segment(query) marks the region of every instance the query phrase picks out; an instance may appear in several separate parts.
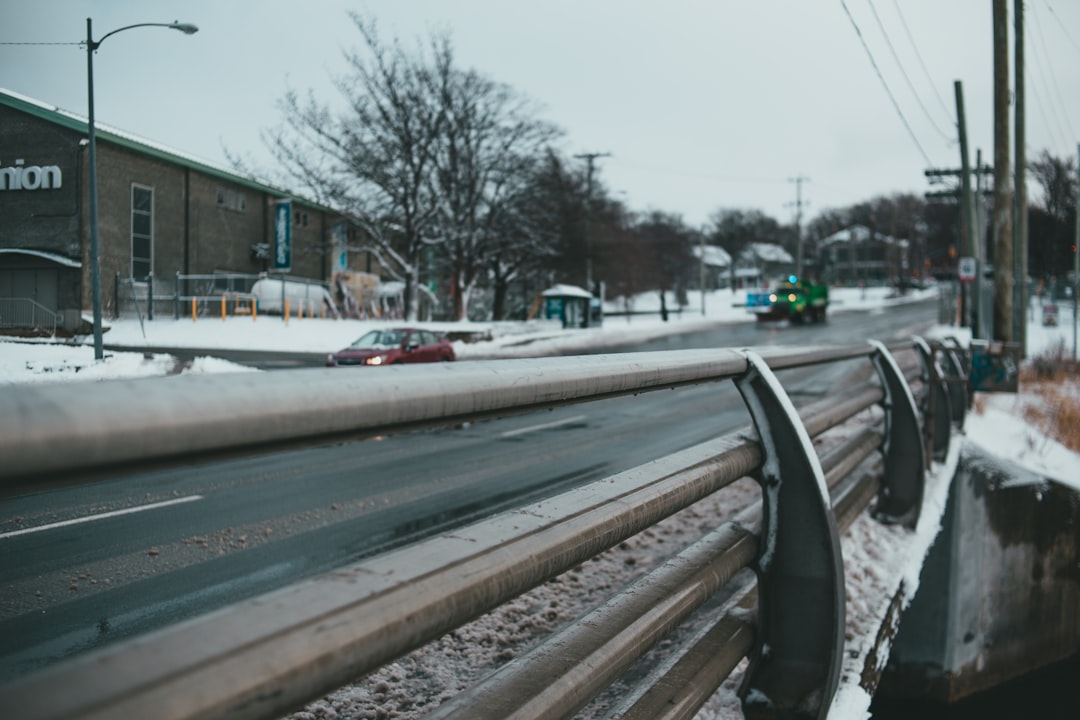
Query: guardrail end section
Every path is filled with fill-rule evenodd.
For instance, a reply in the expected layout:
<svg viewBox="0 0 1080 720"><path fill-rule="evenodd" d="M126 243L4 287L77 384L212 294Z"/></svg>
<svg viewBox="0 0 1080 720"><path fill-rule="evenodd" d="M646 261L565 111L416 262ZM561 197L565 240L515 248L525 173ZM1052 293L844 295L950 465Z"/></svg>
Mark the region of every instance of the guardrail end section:
<svg viewBox="0 0 1080 720"><path fill-rule="evenodd" d="M789 397L763 359L754 352L746 352L748 371L734 381L748 407L761 442L764 459L759 478L764 494L761 551L755 567L758 579L758 630L749 668L739 692L745 716L755 718L826 717L838 684L844 644L845 600L843 565L836 525L823 472L813 445Z"/></svg>
<svg viewBox="0 0 1080 720"><path fill-rule="evenodd" d="M925 484L925 453L916 404L911 390L891 353L879 341L870 341L875 350L871 360L881 382L884 398L881 404L884 411L885 429L882 451L884 456L883 480L874 514L879 521L914 528L920 515Z"/></svg>

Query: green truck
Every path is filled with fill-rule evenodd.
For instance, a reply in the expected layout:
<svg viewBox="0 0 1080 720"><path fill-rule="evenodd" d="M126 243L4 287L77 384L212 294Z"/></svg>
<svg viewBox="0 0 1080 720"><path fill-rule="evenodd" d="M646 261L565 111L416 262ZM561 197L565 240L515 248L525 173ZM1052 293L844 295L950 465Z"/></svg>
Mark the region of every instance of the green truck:
<svg viewBox="0 0 1080 720"><path fill-rule="evenodd" d="M804 279L799 279L792 275L768 292L748 293L746 303L748 311L755 314L758 321L770 321L787 320L795 325L805 322L825 322L829 300L827 284L816 284Z"/></svg>

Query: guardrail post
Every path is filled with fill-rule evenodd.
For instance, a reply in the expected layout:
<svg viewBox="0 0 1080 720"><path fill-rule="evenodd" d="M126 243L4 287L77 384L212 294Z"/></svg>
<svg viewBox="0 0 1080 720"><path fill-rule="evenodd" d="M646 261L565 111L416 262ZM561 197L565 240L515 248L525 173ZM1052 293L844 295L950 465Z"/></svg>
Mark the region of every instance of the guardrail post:
<svg viewBox="0 0 1080 720"><path fill-rule="evenodd" d="M942 343L941 353L949 372L947 378L949 392L950 396L951 418L962 429L965 421L967 408L970 406L968 384L968 375L958 354L960 350L953 339L953 343Z"/></svg>
<svg viewBox="0 0 1080 720"><path fill-rule="evenodd" d="M153 321L154 295L154 277L152 272L147 276L148 292L148 310L147 315L148 321Z"/></svg>
<svg viewBox="0 0 1080 720"><path fill-rule="evenodd" d="M174 320L179 320L180 314L180 274L178 270L175 274L174 297Z"/></svg>
<svg viewBox="0 0 1080 720"><path fill-rule="evenodd" d="M910 389L894 358L881 342L870 341L876 352L870 357L885 393L881 405L884 411L885 429L882 450L884 458L883 480L874 516L882 522L899 523L911 528L916 525L922 505L926 469L925 454L915 401Z"/></svg>
<svg viewBox="0 0 1080 720"><path fill-rule="evenodd" d="M951 432L951 406L949 394L944 378L944 374L937 361L936 354L922 337L915 337L914 343L922 362L923 379L926 390L923 410L933 459L941 462L947 457Z"/></svg>
<svg viewBox="0 0 1080 720"><path fill-rule="evenodd" d="M750 666L739 692L744 714L750 718L826 717L838 684L844 643L845 604L844 575L838 535L824 475L810 439L786 393L763 359L754 352L746 352L748 371L734 381L748 407L762 444L763 462L758 478L763 490L761 553L755 564L759 590L758 631Z"/></svg>

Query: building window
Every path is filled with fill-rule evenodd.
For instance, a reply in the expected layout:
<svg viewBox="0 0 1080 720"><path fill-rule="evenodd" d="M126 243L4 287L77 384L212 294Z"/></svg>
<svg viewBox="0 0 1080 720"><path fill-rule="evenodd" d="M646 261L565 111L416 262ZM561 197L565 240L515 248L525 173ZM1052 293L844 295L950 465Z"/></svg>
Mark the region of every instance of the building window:
<svg viewBox="0 0 1080 720"><path fill-rule="evenodd" d="M246 194L242 192L219 187L217 190L217 206L236 212L246 212Z"/></svg>
<svg viewBox="0 0 1080 720"><path fill-rule="evenodd" d="M150 275L153 265L153 188L132 184L131 201L131 278L141 280Z"/></svg>
<svg viewBox="0 0 1080 720"><path fill-rule="evenodd" d="M294 212L294 224L298 226L304 227L308 227L308 213L304 212Z"/></svg>

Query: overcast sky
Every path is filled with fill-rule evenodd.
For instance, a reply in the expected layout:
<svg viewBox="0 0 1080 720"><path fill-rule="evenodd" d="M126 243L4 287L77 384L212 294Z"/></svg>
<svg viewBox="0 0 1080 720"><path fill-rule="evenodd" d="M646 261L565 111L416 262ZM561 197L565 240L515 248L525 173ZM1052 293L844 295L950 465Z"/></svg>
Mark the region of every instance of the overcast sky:
<svg viewBox="0 0 1080 720"><path fill-rule="evenodd" d="M459 61L517 89L542 107L542 117L565 130L564 153L611 153L597 161L598 178L632 209L674 212L696 227L718 208L757 208L786 223L794 220L797 177L803 176L804 221L825 210L896 192L922 193L929 189L925 168L959 166L953 81L963 81L972 162L977 148L993 163L991 0L532 0L310 0L304 3L279 0L38 0L0 4L0 43L77 43L86 38L86 17L92 17L95 39L125 24L180 21L199 25L195 36L153 27L127 31L107 39L93 59L97 120L218 164L225 164L224 147L265 167L270 161L259 132L279 122L276 102L290 86L335 101L331 77L345 70L341 51L359 44L348 10L374 15L387 37L397 36L410 46L433 32L449 31ZM1028 157L1046 148L1058 156L1076 157L1080 127L1080 1L1026 0ZM76 45L4 45L0 45L0 86L85 115L87 104L86 52Z"/></svg>

